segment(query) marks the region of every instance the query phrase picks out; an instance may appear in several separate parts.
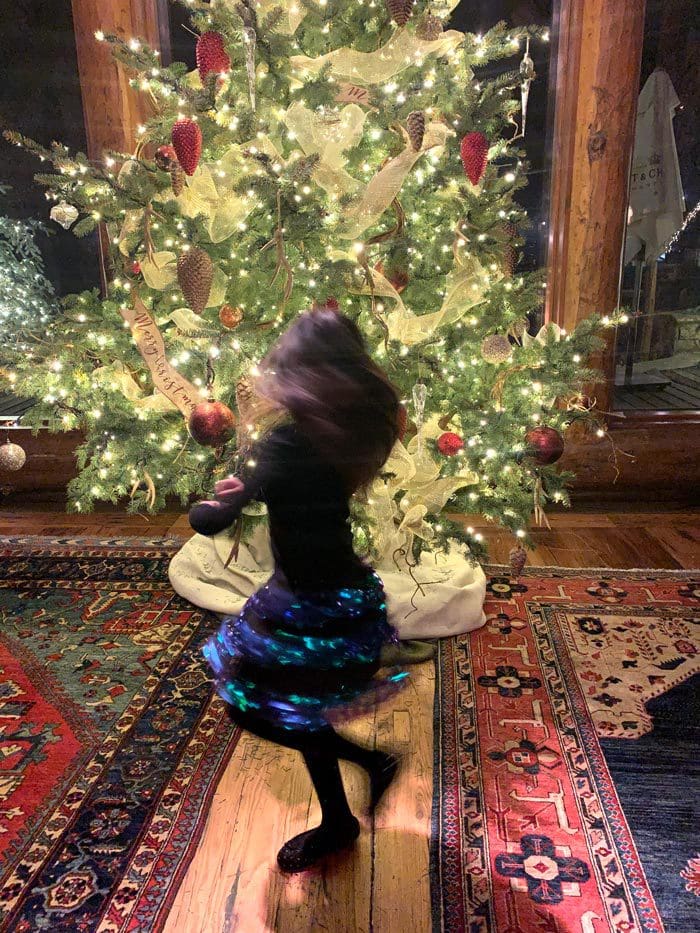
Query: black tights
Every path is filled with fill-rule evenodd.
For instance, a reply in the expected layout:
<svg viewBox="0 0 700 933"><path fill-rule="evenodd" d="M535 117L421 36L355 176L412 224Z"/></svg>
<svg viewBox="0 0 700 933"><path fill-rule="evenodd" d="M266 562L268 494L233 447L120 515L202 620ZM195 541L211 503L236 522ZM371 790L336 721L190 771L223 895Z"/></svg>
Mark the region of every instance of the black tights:
<svg viewBox="0 0 700 933"><path fill-rule="evenodd" d="M249 714L241 712L229 706L229 715L234 722L254 734L280 745L300 751L303 757L321 806L322 816L321 827L330 829L335 826L347 824L353 817L346 797L337 760L342 759L358 764L371 774L381 768L387 757L384 753L362 747L342 737L329 725L311 732L283 729Z"/></svg>

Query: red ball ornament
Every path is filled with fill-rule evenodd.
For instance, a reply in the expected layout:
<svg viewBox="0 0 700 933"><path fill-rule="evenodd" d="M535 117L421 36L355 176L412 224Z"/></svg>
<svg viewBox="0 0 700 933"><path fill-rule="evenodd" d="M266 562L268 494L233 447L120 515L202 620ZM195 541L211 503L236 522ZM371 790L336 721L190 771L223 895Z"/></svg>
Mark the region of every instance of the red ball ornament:
<svg viewBox="0 0 700 933"><path fill-rule="evenodd" d="M452 432L445 432L438 437L437 442L438 451L446 456L453 456L464 448L464 441L460 436Z"/></svg>
<svg viewBox="0 0 700 933"><path fill-rule="evenodd" d="M543 466L553 464L562 456L564 449L564 440L560 433L553 428L542 426L528 431L525 436L528 447L528 454L534 459L536 463Z"/></svg>
<svg viewBox="0 0 700 933"><path fill-rule="evenodd" d="M326 310L339 311L339 304L336 298L331 296L321 301L314 300L312 303L312 310Z"/></svg>
<svg viewBox="0 0 700 933"><path fill-rule="evenodd" d="M462 139L460 151L461 158L465 173L473 185L477 185L481 179L486 168L489 146L489 141L482 132L473 132L468 134Z"/></svg>
<svg viewBox="0 0 700 933"><path fill-rule="evenodd" d="M227 442L235 430L236 420L234 413L224 404L218 401L204 401L195 406L190 415L188 425L190 434L196 442L204 446L219 447Z"/></svg>
<svg viewBox="0 0 700 933"><path fill-rule="evenodd" d="M130 266L130 270L132 275L139 275L141 272L141 267L140 263L135 259Z"/></svg>
<svg viewBox="0 0 700 933"><path fill-rule="evenodd" d="M172 145L163 144L156 150L154 158L157 166L164 171L171 171L178 163L177 153Z"/></svg>
<svg viewBox="0 0 700 933"><path fill-rule="evenodd" d="M383 261L379 261L375 267L376 271L381 275L383 275L396 291L399 294L404 291L409 282L409 277L407 272L399 268L390 270L385 273Z"/></svg>
<svg viewBox="0 0 700 933"><path fill-rule="evenodd" d="M201 34L196 43L196 61L201 81L204 85L209 74L221 74L231 70L231 60L225 49L223 36L217 32L212 31Z"/></svg>
<svg viewBox="0 0 700 933"><path fill-rule="evenodd" d="M199 125L191 119L182 119L175 123L171 131L172 142L179 162L182 168L188 176L193 175L199 162L202 148L202 134Z"/></svg>
<svg viewBox="0 0 700 933"><path fill-rule="evenodd" d="M240 325L244 317L244 313L242 309L237 307L233 307L228 304L224 304L219 311L219 318L221 325L228 329L234 329Z"/></svg>

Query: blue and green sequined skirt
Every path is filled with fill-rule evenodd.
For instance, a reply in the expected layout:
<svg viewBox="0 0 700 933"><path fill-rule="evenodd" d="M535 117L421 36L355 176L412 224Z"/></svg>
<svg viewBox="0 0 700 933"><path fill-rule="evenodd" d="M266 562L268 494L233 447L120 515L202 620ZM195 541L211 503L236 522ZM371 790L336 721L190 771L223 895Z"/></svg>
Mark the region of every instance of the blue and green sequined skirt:
<svg viewBox="0 0 700 933"><path fill-rule="evenodd" d="M380 651L385 644L398 641L396 632L387 619L385 595L380 578L368 568L365 578L356 585L313 593L294 593L279 572L248 600L239 615L224 619L217 634L208 641L203 651L214 673L217 693L234 708L286 729L314 730L361 713L404 686L408 674L398 668L379 670Z"/></svg>

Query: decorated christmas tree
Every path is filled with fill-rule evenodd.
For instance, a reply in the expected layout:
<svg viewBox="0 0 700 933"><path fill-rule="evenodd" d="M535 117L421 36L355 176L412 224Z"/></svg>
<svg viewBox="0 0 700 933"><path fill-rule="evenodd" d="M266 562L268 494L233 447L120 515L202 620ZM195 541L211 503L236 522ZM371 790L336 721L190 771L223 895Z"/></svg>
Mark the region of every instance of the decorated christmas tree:
<svg viewBox="0 0 700 933"><path fill-rule="evenodd" d="M39 400L29 417L34 424L84 432L79 475L69 486L71 508L88 511L96 500L128 501L128 508L155 510L175 495L183 502L211 490L214 479L231 472L259 429L246 415L259 363L276 337L295 316L314 305L335 305L358 322L373 352L402 392L406 411L404 434L379 480L354 503L356 547L380 564L399 552L413 559L459 540L478 554L481 537L447 514L479 512L525 538L531 513L550 500L567 502L566 479L551 466L562 454L564 430L588 408L579 394L590 375L583 362L593 346L596 321L585 322L572 334L536 324L543 302L542 275L517 271L526 218L515 197L527 180L522 140L523 107L534 72L527 48L544 30L497 27L480 37L445 27L453 3L393 0L251 0L190 3L198 69L161 64L158 54L140 43L98 33L153 104L153 118L140 130L133 153L107 152L99 164L56 143L47 149L13 132L6 136L35 154L53 170L37 177L78 237L104 224L109 237L108 294L86 293L66 299L61 315L23 352L2 351L17 390ZM502 61L489 80L479 77L479 68ZM520 69L506 64L519 49Z"/></svg>
<svg viewBox="0 0 700 933"><path fill-rule="evenodd" d="M0 345L13 345L20 351L27 349L25 338L28 332L41 333L54 313L58 304L52 284L46 277L43 258L36 241L36 235L43 230L42 225L35 220L19 220L0 214ZM8 190L0 184L0 196Z"/></svg>

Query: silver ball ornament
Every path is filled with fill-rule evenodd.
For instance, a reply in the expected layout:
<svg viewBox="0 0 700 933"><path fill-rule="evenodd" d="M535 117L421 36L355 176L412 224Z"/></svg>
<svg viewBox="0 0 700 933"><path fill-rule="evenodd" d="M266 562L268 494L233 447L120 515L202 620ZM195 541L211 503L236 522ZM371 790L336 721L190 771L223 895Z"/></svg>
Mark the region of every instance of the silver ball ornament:
<svg viewBox="0 0 700 933"><path fill-rule="evenodd" d="M483 359L487 362L495 365L500 364L506 361L510 358L512 351L512 347L506 336L498 334L488 336L484 339L481 345L481 352Z"/></svg>
<svg viewBox="0 0 700 933"><path fill-rule="evenodd" d="M16 444L12 443L9 440L0 446L0 470L12 471L12 472L20 470L24 465L26 461L26 454L22 447Z"/></svg>

